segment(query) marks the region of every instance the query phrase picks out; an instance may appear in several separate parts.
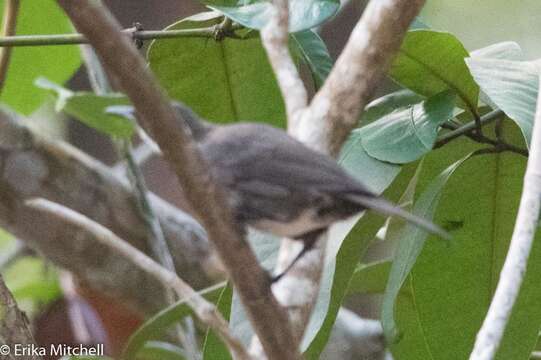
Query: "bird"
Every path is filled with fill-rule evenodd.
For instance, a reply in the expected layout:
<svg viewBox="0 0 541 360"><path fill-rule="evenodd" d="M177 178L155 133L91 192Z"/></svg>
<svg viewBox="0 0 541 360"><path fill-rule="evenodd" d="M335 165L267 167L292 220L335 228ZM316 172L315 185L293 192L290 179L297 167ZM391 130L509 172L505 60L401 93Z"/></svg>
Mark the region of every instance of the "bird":
<svg viewBox="0 0 541 360"><path fill-rule="evenodd" d="M273 283L283 277L314 245L321 234L337 221L344 220L365 210L370 209L387 216L398 216L431 233L447 238L447 233L432 222L412 214L404 210L370 191L366 186L350 175L330 156L313 150L301 142L288 135L285 131L263 123L249 122L238 122L222 125L212 123L201 118L181 102L173 101L172 105L177 115L198 146L203 158L207 162L212 179L225 191L234 220L244 228L249 227L278 236L304 242L302 249L281 273L271 278Z"/></svg>
<svg viewBox="0 0 541 360"><path fill-rule="evenodd" d="M228 192L228 202L237 223L279 236L302 241L304 246L293 261L279 274L273 277L273 282L277 281L304 255L311 250L319 237L331 225L340 220L344 220L369 208L384 215L398 216L432 233L448 238L447 233L431 222L408 212L375 194L345 171L332 157L311 149L282 130L263 123L240 122L224 125L217 125L199 118L190 108L179 102L172 102L174 109L184 121L208 164L213 179Z"/></svg>

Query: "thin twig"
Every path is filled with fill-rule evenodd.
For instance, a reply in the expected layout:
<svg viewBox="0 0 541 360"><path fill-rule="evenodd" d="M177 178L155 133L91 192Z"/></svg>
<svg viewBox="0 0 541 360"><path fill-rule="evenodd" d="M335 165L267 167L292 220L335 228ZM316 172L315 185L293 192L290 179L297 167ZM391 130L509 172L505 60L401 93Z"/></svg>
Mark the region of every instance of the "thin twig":
<svg viewBox="0 0 541 360"><path fill-rule="evenodd" d="M67 223L78 227L85 232L91 233L95 239L106 245L124 257L127 258L140 268L155 278L164 286L173 288L181 299L185 300L187 305L191 307L198 318L216 332L228 347L231 352L239 359L251 359L240 341L230 332L228 323L221 315L214 305L206 300L173 272L169 271L146 255L118 237L108 229L81 214L59 204L43 199L33 199L26 201L27 205L46 214L59 218Z"/></svg>
<svg viewBox="0 0 541 360"><path fill-rule="evenodd" d="M0 47L13 47L36 46L70 45L83 44L88 44L89 40L82 34L73 34L30 35L8 36L0 37ZM137 40L168 39L186 37L193 37L214 38L216 28L214 27L192 29L172 30L145 30L141 31L134 28L125 29L123 32L128 37ZM234 23L232 29L239 28Z"/></svg>
<svg viewBox="0 0 541 360"><path fill-rule="evenodd" d="M270 288L270 280L267 273L260 266L253 252L243 237L242 230L234 220L228 205L228 198L222 189L215 185L206 164L193 140L189 135L183 117L174 111L164 92L158 85L143 59L126 37L122 35L119 24L105 7L91 0L82 0L75 2L68 0L58 0L59 4L66 12L77 29L89 39L105 68L118 79L120 85L134 105L142 125L162 149L165 158L177 176L189 203L204 226L235 286L253 327L259 338L268 357L274 359L296 359L301 356L294 343L292 332L287 314L277 301Z"/></svg>
<svg viewBox="0 0 541 360"><path fill-rule="evenodd" d="M16 33L17 17L20 6L20 0L5 0L4 15L2 31L2 36L11 36ZM6 78L12 51L12 47L6 47L1 49L0 50L0 93L2 92Z"/></svg>
<svg viewBox="0 0 541 360"><path fill-rule="evenodd" d="M275 74L285 103L288 122L288 131L294 135L297 127L298 119L301 115L300 112L306 108L308 99L307 92L289 52L288 41L288 25L289 19L288 12L288 0L273 0L272 15L270 19L261 32L261 38L270 62Z"/></svg>
<svg viewBox="0 0 541 360"><path fill-rule="evenodd" d="M536 115L534 121L533 131L530 152L524 178L523 192L521 198L515 226L509 248L500 276L496 290L486 317L478 334L470 359L475 360L485 360L494 359L518 294L526 271L528 258L537 228L541 201L541 90L538 94ZM541 85L541 76L538 81Z"/></svg>
<svg viewBox="0 0 541 360"><path fill-rule="evenodd" d="M507 151L516 153L528 157L528 150L505 142L501 136L496 140L491 139L484 135L480 135L476 130L478 125L476 121L472 121L470 122L442 135L436 142L433 149L436 149L441 147L453 140L461 136L466 136L477 142L491 145L497 149L493 152L498 152ZM490 112L480 118L480 123L482 127L493 122L501 119L501 117L505 115L501 110L497 109Z"/></svg>

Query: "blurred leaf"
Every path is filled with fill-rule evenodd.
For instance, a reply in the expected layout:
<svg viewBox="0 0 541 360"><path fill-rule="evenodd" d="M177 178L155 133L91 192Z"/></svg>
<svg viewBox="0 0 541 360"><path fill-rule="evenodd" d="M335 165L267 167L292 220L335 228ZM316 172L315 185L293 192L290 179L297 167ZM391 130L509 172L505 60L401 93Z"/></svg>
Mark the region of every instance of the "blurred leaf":
<svg viewBox="0 0 541 360"><path fill-rule="evenodd" d="M407 33L398 55L391 66L390 75L396 82L422 95L429 97L446 90L450 89L458 95L470 112L475 113L478 101L479 87L473 79L463 59L469 56L467 51L458 39L449 33L427 30L412 30Z"/></svg>
<svg viewBox="0 0 541 360"><path fill-rule="evenodd" d="M40 47L14 47L10 63L6 82L0 99L16 111L27 115L34 111L46 98L46 94L34 87L34 80L39 76L44 76L54 81L62 83L71 77L80 64L80 56L76 46L44 46ZM73 32L70 22L64 13L53 0L43 0L41 1L21 1L17 26L17 35L60 34ZM0 13L4 8L4 1L0 1Z"/></svg>
<svg viewBox="0 0 541 360"><path fill-rule="evenodd" d="M246 27L261 30L268 21L272 13L272 5L269 1L259 0L199 0L210 8L217 10L226 15L230 18ZM336 13L339 8L340 4L339 0L291 0L289 3L289 31L293 33L313 28L321 24Z"/></svg>
<svg viewBox="0 0 541 360"><path fill-rule="evenodd" d="M462 165L450 179L443 192L435 217L435 222L444 226L448 224L459 224L452 232L453 238L450 243L439 241L427 241L412 270L398 298L395 315L398 327L403 335L401 341L391 347L395 359L426 359L435 358L443 360L468 359L477 333L485 317L499 277L499 273L507 252L517 213L527 158L513 153L502 153L475 156ZM528 359L537 340L541 319L539 279L541 275L541 233L537 233L531 254L524 281L496 357L497 360ZM485 146L466 139L457 139L443 148L426 155L418 187L423 188L450 162ZM522 136L518 128L513 122L503 121L505 139L516 146L522 142ZM486 131L492 131L494 127L488 127Z"/></svg>
<svg viewBox="0 0 541 360"><path fill-rule="evenodd" d="M368 246L374 238L377 232L384 224L386 219L378 214L368 211L354 224L353 230L350 225L343 231L335 231L339 225L334 225L329 234L328 252L326 257L327 261L322 280L320 294L301 346L303 350L306 349L305 355L306 359L318 359L328 340L338 312L347 293L349 283L358 262L364 255ZM415 168L414 164L405 167L392 184L384 193L385 198L396 202L413 175ZM336 249L337 253L330 249ZM371 171L367 171L367 176Z"/></svg>
<svg viewBox="0 0 541 360"><path fill-rule="evenodd" d="M253 37L246 39L234 39L229 37L219 41L208 38L181 38L152 42L148 52L149 65L171 98L180 100L190 107L200 116L216 122L231 122L237 120L265 122L280 127L285 127L285 115L283 103L274 75L259 37ZM208 27L219 23L221 19L214 13L204 13L178 22L168 27L169 30Z"/></svg>
<svg viewBox="0 0 541 360"><path fill-rule="evenodd" d="M515 42L509 41L504 41L506 42L501 42L490 45L470 52L470 57L479 58L501 59L504 60L517 60L515 61L525 60L522 51L519 45Z"/></svg>
<svg viewBox="0 0 541 360"><path fill-rule="evenodd" d="M125 95L117 93L112 93L104 95L99 95L89 92L73 92L44 78L39 77L36 81L37 86L43 89L51 90L57 97L55 108L58 112L63 111L72 116L86 125L105 134L120 138L130 138L133 134L135 130L135 123L128 118L105 111L110 107L114 105L125 105L129 104L129 100Z"/></svg>
<svg viewBox="0 0 541 360"><path fill-rule="evenodd" d="M431 97L427 100L403 110L394 112L368 125L364 128L364 135L361 143L368 154L376 159L392 163L407 163L415 160L432 150L440 125L451 119L453 115L455 96L451 92L447 91Z"/></svg>
<svg viewBox="0 0 541 360"><path fill-rule="evenodd" d="M228 349L217 335L209 329L207 329L205 339L203 343L203 359L214 360L228 360L232 359ZM223 290L217 303L217 310L221 313L225 320L229 320L231 311L233 290L232 286L229 283Z"/></svg>
<svg viewBox="0 0 541 360"><path fill-rule="evenodd" d="M391 343L396 342L398 333L394 317L395 304L396 298L402 286L424 245L424 243L429 234L421 229L408 223L405 228L398 244L386 287L382 305L381 318L384 333L387 343ZM443 189L451 176L458 167L472 155L467 156L451 165L435 179L431 183L423 192L415 203L412 212L417 215L425 219L432 220Z"/></svg>
<svg viewBox="0 0 541 360"><path fill-rule="evenodd" d="M320 88L331 70L333 65L333 61L329 54L326 46L324 42L315 31L310 30L299 32L291 35L294 44L301 54L303 61L307 64L310 69L316 88Z"/></svg>
<svg viewBox="0 0 541 360"><path fill-rule="evenodd" d="M353 274L348 287L347 296L354 294L365 294L384 293L392 262L389 260L382 261L368 264L358 264Z"/></svg>
<svg viewBox="0 0 541 360"><path fill-rule="evenodd" d="M517 61L481 58L468 58L466 62L475 79L482 89L488 96L492 102L496 104L505 114L516 122L520 128L529 147L532 131L536 107L537 99L539 76L541 67L540 62Z"/></svg>
<svg viewBox="0 0 541 360"><path fill-rule="evenodd" d="M140 351L137 355L137 360L183 360L187 359L186 355L183 349L175 345L169 343L158 341L148 341Z"/></svg>
<svg viewBox="0 0 541 360"><path fill-rule="evenodd" d="M181 300L176 303L161 311L146 321L137 331L132 334L122 354L122 359L130 360L135 358L139 351L147 341L158 339L170 326L177 323L186 316L193 314L192 310L186 305L185 301ZM220 284L198 292L209 301L215 303L222 292L224 285Z"/></svg>
<svg viewBox="0 0 541 360"><path fill-rule="evenodd" d="M43 306L61 297L62 293L58 280L56 271L51 267L47 267L42 259L31 257L23 257L17 261L6 270L4 276L6 284L9 288L17 301L29 306L29 308L25 307L24 310L30 312L37 310L37 306Z"/></svg>

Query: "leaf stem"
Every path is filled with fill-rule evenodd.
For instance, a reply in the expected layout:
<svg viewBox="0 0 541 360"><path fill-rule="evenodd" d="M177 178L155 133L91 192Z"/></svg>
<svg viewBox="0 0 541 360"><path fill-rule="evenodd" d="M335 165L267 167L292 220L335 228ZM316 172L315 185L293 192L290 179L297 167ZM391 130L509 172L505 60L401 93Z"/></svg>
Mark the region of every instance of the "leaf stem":
<svg viewBox="0 0 541 360"><path fill-rule="evenodd" d="M19 11L20 5L20 0L7 0L5 3L4 12L4 16L2 30L2 36L11 36L15 34L16 30L17 20L17 16ZM0 49L0 94L2 90L4 85L11 56L12 51L11 47L7 47Z"/></svg>

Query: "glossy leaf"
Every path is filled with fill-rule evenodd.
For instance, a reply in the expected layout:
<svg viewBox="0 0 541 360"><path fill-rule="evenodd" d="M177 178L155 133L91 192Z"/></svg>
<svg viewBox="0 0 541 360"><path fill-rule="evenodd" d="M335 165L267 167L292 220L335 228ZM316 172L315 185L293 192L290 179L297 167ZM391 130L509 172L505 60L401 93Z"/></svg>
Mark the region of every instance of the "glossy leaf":
<svg viewBox="0 0 541 360"><path fill-rule="evenodd" d="M268 21L272 13L272 4L264 0L200 0L209 7L219 11L235 21L249 28L260 30ZM339 0L293 0L289 2L289 31L293 33L313 28L321 24L336 13L339 8L340 4Z"/></svg>
<svg viewBox="0 0 541 360"><path fill-rule="evenodd" d="M396 82L422 95L429 97L449 89L455 92L470 111L475 113L478 101L479 87L473 79L464 61L465 57L470 56L459 40L450 33L427 30L412 30L407 33L398 55L391 66L390 75Z"/></svg>
<svg viewBox="0 0 541 360"><path fill-rule="evenodd" d="M135 130L135 123L131 120L123 116L107 112L107 108L116 105L125 105L129 104L128 98L124 94L115 93L99 95L89 92L74 92L50 81L44 78L37 78L36 85L44 89L50 90L56 95L57 99L55 107L56 111L63 111L72 116L86 125L105 134L120 138L130 138L133 134Z"/></svg>
<svg viewBox="0 0 541 360"><path fill-rule="evenodd" d="M365 134L362 138L362 145L369 155L379 160L397 164L410 162L419 158L431 150L435 142L440 125L451 119L453 115L455 96L448 91L434 96L427 100L400 111L393 112L368 125L364 129Z"/></svg>
<svg viewBox="0 0 541 360"><path fill-rule="evenodd" d="M333 65L333 61L329 54L326 46L324 42L315 31L310 30L299 32L291 35L294 44L301 55L303 60L308 66L311 72L316 88L320 88L331 70Z"/></svg>
<svg viewBox="0 0 541 360"><path fill-rule="evenodd" d="M408 276L414 264L424 245L425 241L429 234L427 232L412 225L408 224L404 229L403 234L398 238L400 239L395 254L383 300L381 315L381 319L385 337L388 343L396 342L398 333L394 318L394 311L396 298L404 282ZM458 167L471 156L467 155L466 157L456 162L450 166L433 180L415 203L412 212L421 217L428 220L432 220L444 187L451 176Z"/></svg>
<svg viewBox="0 0 541 360"><path fill-rule="evenodd" d="M436 358L444 360L467 359L472 350L476 335L486 315L499 275L513 230L519 202L527 158L511 153L475 156L462 165L450 179L443 192L434 221L451 231L453 238L450 243L439 241L427 241L424 248L404 285L396 306L396 320L402 335L401 341L391 347L395 358L416 359ZM541 323L541 308L537 305L541 294L539 283L541 275L541 234L537 234L529 260L524 282L495 359L527 359L537 340L539 327ZM423 188L449 162L470 152L485 147L465 139L457 139L443 148L428 154L424 161L424 170L419 180L419 187ZM516 145L522 142L520 130L511 121L505 121L503 129L506 140ZM489 127L486 132L494 130Z"/></svg>
<svg viewBox="0 0 541 360"><path fill-rule="evenodd" d="M387 94L369 103L365 108L361 116L360 125L365 126L393 112L407 107L414 104L421 102L426 98L407 89L403 89L392 93Z"/></svg>
<svg viewBox="0 0 541 360"><path fill-rule="evenodd" d="M237 120L266 122L279 127L285 127L285 115L283 103L274 75L259 37L252 37L245 39L235 39L227 37L220 42L210 38L181 38L152 42L148 52L149 65L171 98L180 100L193 109L198 115L216 122L231 122ZM217 13L203 13L168 26L168 30L208 27L218 23L222 20Z"/></svg>
<svg viewBox="0 0 541 360"><path fill-rule="evenodd" d="M475 79L493 103L495 103L505 114L516 122L522 131L528 147L530 142L535 114L537 99L539 76L541 69L541 62L518 61L480 58L468 58L466 62Z"/></svg>
<svg viewBox="0 0 541 360"><path fill-rule="evenodd" d="M135 359L138 352L145 344L147 341L159 339L170 326L177 323L186 316L193 314L192 310L188 306L185 301L181 300L176 303L161 311L146 321L136 332L132 334L123 352L122 359ZM218 299L222 291L225 284L221 284L207 289L200 292L208 301L215 303Z"/></svg>
<svg viewBox="0 0 541 360"><path fill-rule="evenodd" d="M62 83L71 77L80 64L80 57L77 47L71 46L45 46L41 47L14 47L9 67L7 77L0 100L18 112L28 115L36 109L48 97L44 92L34 87L34 80L39 76L44 76L54 81ZM72 33L73 29L66 15L53 0L43 0L41 1L21 1L17 26L17 35L55 34ZM4 8L5 0L0 2L0 13Z"/></svg>
<svg viewBox="0 0 541 360"><path fill-rule="evenodd" d="M358 264L349 283L347 295L358 294L368 294L383 293L385 289L392 263L390 260L366 264Z"/></svg>

